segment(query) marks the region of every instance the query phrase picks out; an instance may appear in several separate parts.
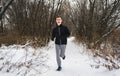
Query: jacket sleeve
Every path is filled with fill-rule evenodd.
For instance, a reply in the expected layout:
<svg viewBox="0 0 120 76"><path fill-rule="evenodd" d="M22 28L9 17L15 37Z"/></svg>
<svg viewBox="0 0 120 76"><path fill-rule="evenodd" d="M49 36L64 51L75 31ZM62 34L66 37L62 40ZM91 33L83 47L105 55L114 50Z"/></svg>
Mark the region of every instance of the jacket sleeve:
<svg viewBox="0 0 120 76"><path fill-rule="evenodd" d="M68 28L66 26L66 36L69 37L70 36L70 32Z"/></svg>
<svg viewBox="0 0 120 76"><path fill-rule="evenodd" d="M55 30L53 28L52 33L52 35L51 40L54 41L55 35Z"/></svg>

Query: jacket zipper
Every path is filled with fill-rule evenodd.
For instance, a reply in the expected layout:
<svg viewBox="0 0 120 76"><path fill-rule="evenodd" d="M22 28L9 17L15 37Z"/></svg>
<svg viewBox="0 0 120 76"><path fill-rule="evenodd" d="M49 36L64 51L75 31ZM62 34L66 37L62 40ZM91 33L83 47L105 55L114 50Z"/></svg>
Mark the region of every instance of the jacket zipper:
<svg viewBox="0 0 120 76"><path fill-rule="evenodd" d="M59 29L59 36L61 36L60 29L60 26ZM60 45L61 43L61 37L60 38Z"/></svg>

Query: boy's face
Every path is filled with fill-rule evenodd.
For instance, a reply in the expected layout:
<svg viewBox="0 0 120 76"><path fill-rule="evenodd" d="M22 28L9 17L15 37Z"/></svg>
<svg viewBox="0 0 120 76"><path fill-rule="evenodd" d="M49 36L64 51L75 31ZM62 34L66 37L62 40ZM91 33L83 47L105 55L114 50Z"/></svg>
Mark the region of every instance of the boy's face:
<svg viewBox="0 0 120 76"><path fill-rule="evenodd" d="M56 22L58 26L60 26L62 22L62 21L61 17L57 17L59 18L56 18Z"/></svg>

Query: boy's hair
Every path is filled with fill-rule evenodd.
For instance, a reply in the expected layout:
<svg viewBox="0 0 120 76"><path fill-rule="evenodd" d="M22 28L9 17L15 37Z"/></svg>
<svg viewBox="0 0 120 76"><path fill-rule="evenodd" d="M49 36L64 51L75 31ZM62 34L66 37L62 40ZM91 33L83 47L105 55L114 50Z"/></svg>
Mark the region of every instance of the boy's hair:
<svg viewBox="0 0 120 76"><path fill-rule="evenodd" d="M59 15L55 17L57 18L61 18L61 19L63 18Z"/></svg>

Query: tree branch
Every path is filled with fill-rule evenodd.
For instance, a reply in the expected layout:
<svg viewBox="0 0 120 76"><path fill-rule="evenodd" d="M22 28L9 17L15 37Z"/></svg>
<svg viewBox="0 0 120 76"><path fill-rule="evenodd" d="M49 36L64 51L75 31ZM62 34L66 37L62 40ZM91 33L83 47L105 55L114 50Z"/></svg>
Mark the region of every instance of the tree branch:
<svg viewBox="0 0 120 76"><path fill-rule="evenodd" d="M105 34L99 39L95 42L95 45L101 41L102 40L109 35L120 26L120 24L119 24L116 26L108 32Z"/></svg>
<svg viewBox="0 0 120 76"><path fill-rule="evenodd" d="M1 8L0 15L0 19L1 21L2 17L7 9L14 0L11 0L7 2L4 7Z"/></svg>

